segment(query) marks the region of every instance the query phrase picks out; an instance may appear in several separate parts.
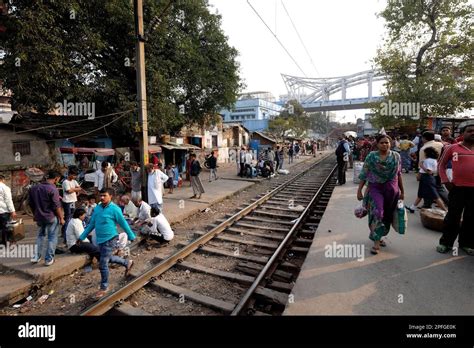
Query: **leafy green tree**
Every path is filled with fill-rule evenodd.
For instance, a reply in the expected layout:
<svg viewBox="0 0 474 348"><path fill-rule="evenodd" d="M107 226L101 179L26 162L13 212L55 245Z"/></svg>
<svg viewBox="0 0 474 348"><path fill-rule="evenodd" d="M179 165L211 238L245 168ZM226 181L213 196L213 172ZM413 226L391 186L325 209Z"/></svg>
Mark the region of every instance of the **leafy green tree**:
<svg viewBox="0 0 474 348"><path fill-rule="evenodd" d="M303 117L305 114L304 108L302 106L298 101L293 99L294 100L289 100L285 105L283 111L279 113L281 114L279 116L284 118Z"/></svg>
<svg viewBox="0 0 474 348"><path fill-rule="evenodd" d="M274 119L269 121L268 132L278 141L283 141L284 138L288 133L290 129L290 123L288 119L286 118L281 117L277 117Z"/></svg>
<svg viewBox="0 0 474 348"><path fill-rule="evenodd" d="M299 138L306 135L307 131L310 127L310 122L303 108L299 102L295 100L289 100L285 106L285 109L281 112L279 116L269 122L269 130L276 138L280 140L287 136L291 136Z"/></svg>
<svg viewBox="0 0 474 348"><path fill-rule="evenodd" d="M290 119L290 124L292 135L297 138L302 138L306 136L309 129L310 129L310 125L309 118L305 115L304 115L300 117L294 117Z"/></svg>
<svg viewBox="0 0 474 348"><path fill-rule="evenodd" d="M397 102L405 102L420 103L421 108L420 113L421 118L428 116L443 116L450 115L467 108L472 108L473 94L472 84L474 43L473 8L466 0L445 1L441 0L391 0L379 15L386 21L387 34L383 47L378 50L375 63L387 76L385 99ZM380 127L398 124L400 120L389 115L382 115L378 105L375 110L374 124ZM402 117L406 123L414 122L408 117Z"/></svg>
<svg viewBox="0 0 474 348"><path fill-rule="evenodd" d="M326 116L324 113L320 112L313 112L315 113L310 113L309 116L310 129L317 133L324 134L327 132L328 125Z"/></svg>
<svg viewBox="0 0 474 348"><path fill-rule="evenodd" d="M7 29L1 41L0 48L4 53L3 63L0 67L4 88L13 90L13 108L21 112L32 109L42 112L52 111L55 104L65 99L69 102L95 102L97 115L137 108L135 58L135 37L133 0L72 0L68 1L46 0L16 0L11 8L5 24ZM241 87L238 71L237 51L227 43L227 38L221 30L221 17L208 12L208 0L182 1L144 1L144 19L146 35L145 50L149 127L151 133L173 132L185 124L201 124L216 117L219 109L232 106ZM133 135L133 127L138 114L134 113L116 124L117 134Z"/></svg>

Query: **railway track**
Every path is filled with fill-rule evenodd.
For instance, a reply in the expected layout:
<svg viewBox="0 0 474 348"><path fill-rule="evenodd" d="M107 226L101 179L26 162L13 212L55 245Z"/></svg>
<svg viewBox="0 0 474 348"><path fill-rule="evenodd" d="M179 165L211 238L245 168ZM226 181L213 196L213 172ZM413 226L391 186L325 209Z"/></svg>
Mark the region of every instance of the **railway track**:
<svg viewBox="0 0 474 348"><path fill-rule="evenodd" d="M157 314L140 308L151 308L152 304L143 303L139 305L135 300L132 306L127 300L139 292L152 292L153 297L171 294L179 298L176 306L191 302L206 308L208 314L243 315L277 315L282 313L286 304L291 298L291 290L314 237L318 226L335 184L334 172L335 168L333 155L315 163L307 169L252 200L251 204L241 207L234 213L210 225L208 231L195 231L195 239L186 244L182 244L180 249L165 259L153 259L155 265L140 275L136 275L130 282L83 311L80 315L101 315L108 314L131 315L152 315Z"/></svg>

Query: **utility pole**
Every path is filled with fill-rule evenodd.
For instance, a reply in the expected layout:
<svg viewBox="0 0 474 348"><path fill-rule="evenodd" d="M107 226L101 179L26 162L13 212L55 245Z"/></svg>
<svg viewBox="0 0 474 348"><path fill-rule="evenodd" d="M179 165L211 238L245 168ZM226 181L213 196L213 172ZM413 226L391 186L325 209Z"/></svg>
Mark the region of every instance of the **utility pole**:
<svg viewBox="0 0 474 348"><path fill-rule="evenodd" d="M147 112L146 89L145 60L144 42L143 11L143 0L134 0L135 31L137 40L136 45L136 59L137 91L140 133L139 139L140 157L140 161L142 180L142 196L144 200L147 200L147 175L145 165L149 163L148 144Z"/></svg>
<svg viewBox="0 0 474 348"><path fill-rule="evenodd" d="M328 151L329 147L329 112L327 111L325 111L326 117L326 148Z"/></svg>

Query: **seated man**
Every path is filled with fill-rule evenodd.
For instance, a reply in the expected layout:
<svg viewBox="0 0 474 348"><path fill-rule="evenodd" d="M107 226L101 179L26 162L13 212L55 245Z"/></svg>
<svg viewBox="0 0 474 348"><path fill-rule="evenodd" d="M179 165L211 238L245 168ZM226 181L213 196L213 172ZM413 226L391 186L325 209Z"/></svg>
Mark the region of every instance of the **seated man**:
<svg viewBox="0 0 474 348"><path fill-rule="evenodd" d="M172 240L174 236L174 232L173 232L169 223L164 215L160 213L160 210L156 208L151 208L151 218L147 222L150 229L149 237L154 240L159 242L161 245L168 244Z"/></svg>
<svg viewBox="0 0 474 348"><path fill-rule="evenodd" d="M125 195L121 197L121 201L124 207L123 211L123 215L127 218L133 219L137 218L138 214L138 210L137 208L130 199L129 196Z"/></svg>
<svg viewBox="0 0 474 348"><path fill-rule="evenodd" d="M261 170L261 176L265 178L269 178L271 174L270 170L268 165L264 165L261 169L260 172Z"/></svg>
<svg viewBox="0 0 474 348"><path fill-rule="evenodd" d="M150 219L151 217L150 213L151 209L150 205L144 201L140 198L141 199L136 200L133 202L134 204L138 209L137 217L133 221L139 225L143 225L144 224L146 220Z"/></svg>
<svg viewBox="0 0 474 348"><path fill-rule="evenodd" d="M88 253L92 260L93 256L98 260L100 260L100 250L98 246L93 244L87 239L80 243L77 243L77 241L84 230L83 222L86 216L86 211L82 208L78 208L73 212L73 217L67 227L66 232L66 236L67 246L71 253Z"/></svg>
<svg viewBox="0 0 474 348"><path fill-rule="evenodd" d="M265 161L265 166L269 169L271 174L274 174L274 170L273 163L272 161Z"/></svg>
<svg viewBox="0 0 474 348"><path fill-rule="evenodd" d="M148 225L148 221L152 218L151 217L150 213L152 208L151 208L149 204L144 201L140 198L139 199L134 201L134 204L138 209L137 217L133 220L133 224L142 234L147 235L151 233L150 229Z"/></svg>

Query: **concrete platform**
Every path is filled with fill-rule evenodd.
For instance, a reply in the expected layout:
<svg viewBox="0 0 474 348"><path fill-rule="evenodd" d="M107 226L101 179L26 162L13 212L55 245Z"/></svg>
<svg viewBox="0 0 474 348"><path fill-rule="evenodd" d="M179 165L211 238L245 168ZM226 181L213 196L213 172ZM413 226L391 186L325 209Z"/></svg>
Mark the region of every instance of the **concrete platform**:
<svg viewBox="0 0 474 348"><path fill-rule="evenodd" d="M353 171L347 171L347 185L336 187L320 224L315 238L293 291L294 301L288 304L283 315L474 315L474 303L472 296L474 289L474 257L466 255L461 249L456 257L451 254L439 254L436 250L441 233L424 228L421 223L419 213L412 214L408 213L408 232L401 236L392 229L387 237L387 246L377 255L370 254L370 249L373 244L368 238L367 218L357 219L352 212L358 204L356 197L357 185L352 183ZM335 258L326 253L326 246L334 243L359 246L363 246L364 256L362 261L358 261L358 257ZM415 200L418 185L414 174L403 174L406 195L405 201L411 204Z"/></svg>
<svg viewBox="0 0 474 348"><path fill-rule="evenodd" d="M51 266L45 267L43 262L33 265L30 261L31 257L15 258L0 257L0 304L11 304L26 296L32 286L39 286L70 274L88 264L89 260L87 255L76 255L67 253L55 255L55 263ZM202 171L201 178L205 191L200 200L190 199L193 194L192 188L189 186L189 182L185 182L184 187L175 189L173 194L164 193L164 213L171 224L179 222L208 207L254 185L257 180L249 181L245 180L221 179L208 183L209 171ZM32 246L36 244L37 228L31 217L24 215L19 217L24 219L26 235L18 244ZM218 168L218 177L236 177L236 164L224 164ZM285 164L285 168L289 168L298 163L314 160L312 156L305 156L296 161L291 165ZM139 242L132 243L131 249Z"/></svg>
<svg viewBox="0 0 474 348"><path fill-rule="evenodd" d="M22 276L22 275L10 270L2 269L0 276L1 278L2 284L0 287L0 303L13 303L18 301L24 297L31 287L32 283L31 279Z"/></svg>

